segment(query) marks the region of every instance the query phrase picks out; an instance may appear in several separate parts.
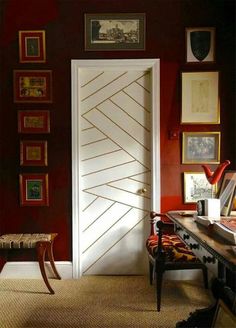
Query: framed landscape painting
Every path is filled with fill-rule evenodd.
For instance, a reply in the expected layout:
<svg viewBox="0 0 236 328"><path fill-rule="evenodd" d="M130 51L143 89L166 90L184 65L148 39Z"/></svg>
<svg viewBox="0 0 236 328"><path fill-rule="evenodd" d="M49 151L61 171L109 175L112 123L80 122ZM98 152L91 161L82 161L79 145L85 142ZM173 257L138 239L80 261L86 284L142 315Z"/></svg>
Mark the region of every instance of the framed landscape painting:
<svg viewBox="0 0 236 328"><path fill-rule="evenodd" d="M214 164L218 164L220 161L220 132L183 132L182 139L182 164L205 164L209 163Z"/></svg>
<svg viewBox="0 0 236 328"><path fill-rule="evenodd" d="M109 13L103 14L97 13L99 14L85 14L85 50L89 51L106 50L145 50L145 13Z"/></svg>

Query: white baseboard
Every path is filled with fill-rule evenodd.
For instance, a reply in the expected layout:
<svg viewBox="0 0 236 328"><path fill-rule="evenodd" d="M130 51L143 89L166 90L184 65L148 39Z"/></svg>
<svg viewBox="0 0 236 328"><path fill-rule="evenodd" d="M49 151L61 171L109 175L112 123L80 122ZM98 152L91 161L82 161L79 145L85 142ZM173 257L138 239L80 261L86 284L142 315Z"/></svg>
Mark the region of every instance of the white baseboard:
<svg viewBox="0 0 236 328"><path fill-rule="evenodd" d="M37 279L42 278L38 262L7 262L4 266L0 274L0 279L10 279L8 278L17 279ZM72 262L66 261L56 261L55 264L58 271L62 279L72 279ZM45 262L45 267L47 275L50 278L54 277L54 275L49 262Z"/></svg>

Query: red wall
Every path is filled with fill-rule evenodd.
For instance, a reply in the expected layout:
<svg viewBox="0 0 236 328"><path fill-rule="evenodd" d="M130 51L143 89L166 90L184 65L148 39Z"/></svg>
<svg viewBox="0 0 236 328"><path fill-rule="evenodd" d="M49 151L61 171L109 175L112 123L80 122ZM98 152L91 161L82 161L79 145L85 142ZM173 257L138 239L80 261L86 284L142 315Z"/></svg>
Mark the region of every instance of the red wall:
<svg viewBox="0 0 236 328"><path fill-rule="evenodd" d="M26 0L0 1L1 37L0 97L1 105L1 150L0 154L1 168L0 198L1 202L0 233L35 232L58 232L59 236L55 246L55 260L71 260L71 122L71 87L70 64L72 59L160 58L161 62L161 195L162 211L181 208L192 209L192 205L183 205L182 173L186 171L202 171L200 165L181 165L181 132L186 131L222 131L221 160L230 159L232 163L229 169L236 169L235 91L235 17L235 1L225 0L148 0L144 1L128 0L44 0L37 1ZM105 13L108 12L146 12L146 51L84 51L84 13ZM221 125L204 125L198 126L180 125L180 71L198 71L207 70L220 70ZM53 104L13 104L13 69L51 69L53 73ZM200 27L216 26L216 63L199 65L185 64L185 27ZM49 189L50 207L19 207L19 173L47 172L49 176ZM18 50L18 30L27 30L42 29L46 30L46 42L47 62L43 64L20 64ZM17 131L17 111L21 109L49 109L51 114L51 134L42 136L20 135ZM48 168L19 167L19 141L27 139L48 139ZM168 140L168 133L173 130L180 134L179 140Z"/></svg>

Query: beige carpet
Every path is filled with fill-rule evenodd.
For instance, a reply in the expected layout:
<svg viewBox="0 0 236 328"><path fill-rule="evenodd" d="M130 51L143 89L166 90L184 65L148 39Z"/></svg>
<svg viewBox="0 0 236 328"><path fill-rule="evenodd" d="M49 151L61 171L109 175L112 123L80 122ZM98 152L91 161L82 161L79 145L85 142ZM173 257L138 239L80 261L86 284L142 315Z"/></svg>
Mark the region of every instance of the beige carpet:
<svg viewBox="0 0 236 328"><path fill-rule="evenodd" d="M49 280L55 290L55 295L49 295L42 280L26 280L0 279L0 328L35 327L51 327L108 328L134 327L139 328L164 328L175 327L176 322L187 318L190 312L209 305L211 301L209 292L204 289L200 283L177 281L165 281L164 286L161 312L156 312L155 287L149 285L148 278L141 276L85 276L78 280Z"/></svg>

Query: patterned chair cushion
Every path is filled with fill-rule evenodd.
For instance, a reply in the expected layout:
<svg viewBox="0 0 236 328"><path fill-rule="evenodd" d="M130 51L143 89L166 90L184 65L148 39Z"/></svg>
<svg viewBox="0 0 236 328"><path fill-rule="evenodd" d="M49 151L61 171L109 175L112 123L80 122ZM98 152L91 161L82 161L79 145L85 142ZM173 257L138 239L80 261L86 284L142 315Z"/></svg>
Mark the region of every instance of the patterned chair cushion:
<svg viewBox="0 0 236 328"><path fill-rule="evenodd" d="M166 261L171 262L197 262L199 261L193 253L181 240L176 234L163 234L162 239L162 243L163 251L165 252L166 256ZM146 242L146 247L150 255L154 256L155 257L157 253L158 243L158 235L150 235Z"/></svg>

